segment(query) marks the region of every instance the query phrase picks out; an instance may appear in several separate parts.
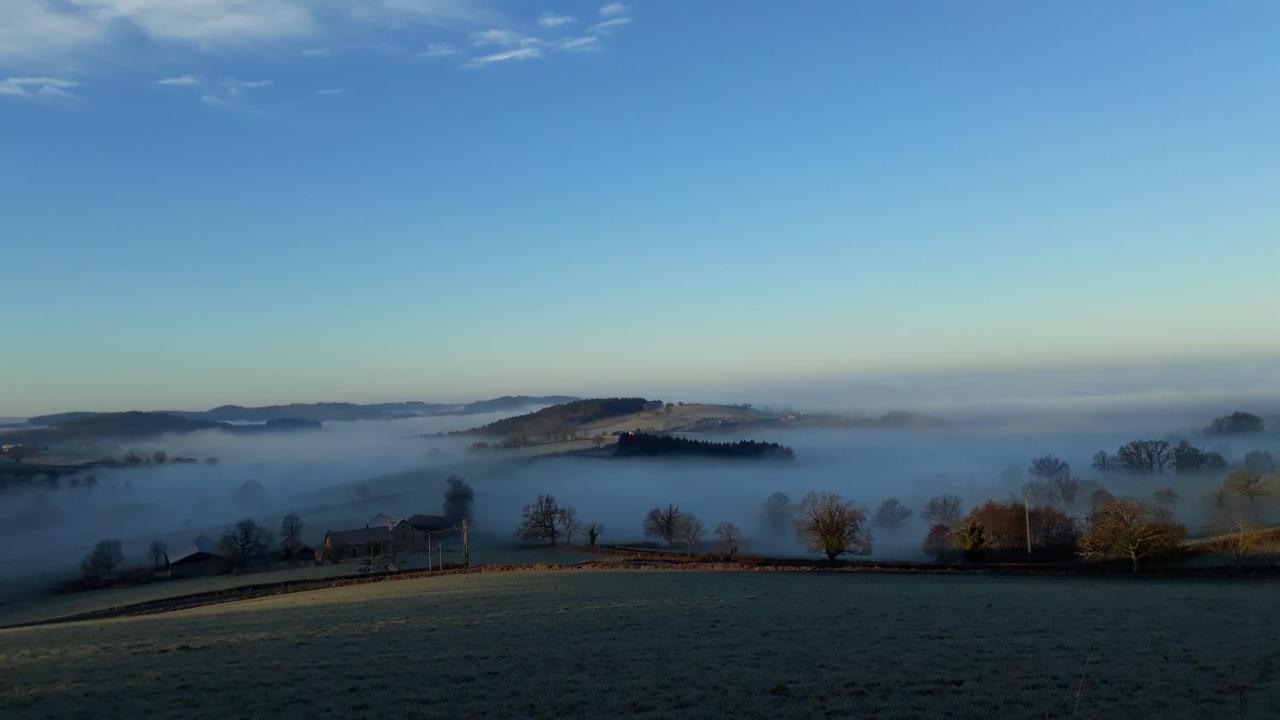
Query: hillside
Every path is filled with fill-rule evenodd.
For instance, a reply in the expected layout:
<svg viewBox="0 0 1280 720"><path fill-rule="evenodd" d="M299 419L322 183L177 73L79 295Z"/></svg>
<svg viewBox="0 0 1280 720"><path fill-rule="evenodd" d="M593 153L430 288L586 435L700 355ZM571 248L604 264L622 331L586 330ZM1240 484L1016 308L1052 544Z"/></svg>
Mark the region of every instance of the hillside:
<svg viewBox="0 0 1280 720"><path fill-rule="evenodd" d="M466 433L502 437L514 437L530 440L542 440L565 439L581 430L584 425L604 419L630 415L660 406L662 401L650 401L643 398L607 398L580 400L544 408L535 412L504 419L471 430Z"/></svg>

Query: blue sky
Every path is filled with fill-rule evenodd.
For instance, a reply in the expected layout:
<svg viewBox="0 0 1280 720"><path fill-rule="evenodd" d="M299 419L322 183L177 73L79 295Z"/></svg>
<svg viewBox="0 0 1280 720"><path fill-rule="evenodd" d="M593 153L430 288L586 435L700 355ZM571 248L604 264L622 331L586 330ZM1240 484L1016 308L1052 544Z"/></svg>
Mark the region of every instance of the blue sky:
<svg viewBox="0 0 1280 720"><path fill-rule="evenodd" d="M5 0L0 9L0 297L8 327L0 357L0 416L76 408L183 407L315 400L462 399L513 392L618 393L923 373L1279 357L1280 160L1280 6L1271 3L551 2L547 4L424 0Z"/></svg>

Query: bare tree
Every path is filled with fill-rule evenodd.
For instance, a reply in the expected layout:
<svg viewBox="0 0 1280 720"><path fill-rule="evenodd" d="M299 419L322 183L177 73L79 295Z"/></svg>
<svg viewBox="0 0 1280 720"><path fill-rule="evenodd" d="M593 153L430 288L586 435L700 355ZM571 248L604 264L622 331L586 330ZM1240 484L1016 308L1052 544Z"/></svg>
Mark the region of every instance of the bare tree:
<svg viewBox="0 0 1280 720"><path fill-rule="evenodd" d="M1139 560L1174 553L1185 536L1185 528L1173 521L1168 510L1131 498L1122 498L1107 503L1090 515L1085 532L1079 543L1081 554L1086 558L1099 560L1114 559L1128 559L1131 563L1133 572L1138 572Z"/></svg>
<svg viewBox="0 0 1280 720"><path fill-rule="evenodd" d="M794 523L793 514L794 510L790 498L782 492L775 492L762 503L760 510L761 525L765 533L775 538L784 535Z"/></svg>
<svg viewBox="0 0 1280 720"><path fill-rule="evenodd" d="M941 523L950 526L957 522L961 516L961 499L956 495L943 494L928 501L922 514L924 518L935 523Z"/></svg>
<svg viewBox="0 0 1280 720"><path fill-rule="evenodd" d="M1120 447L1117 453L1117 459L1120 467L1133 474L1150 474L1162 472L1167 464L1174 460L1174 453L1168 442L1156 440L1134 440Z"/></svg>
<svg viewBox="0 0 1280 720"><path fill-rule="evenodd" d="M714 533L717 540L721 547L731 560L735 558L738 553L744 545L743 533L733 522L723 521L716 526Z"/></svg>
<svg viewBox="0 0 1280 720"><path fill-rule="evenodd" d="M557 520L560 514L560 509L552 495L539 495L533 504L524 506L522 513L522 522L516 532L518 536L527 541L535 541L548 540L551 545L555 545L559 534Z"/></svg>
<svg viewBox="0 0 1280 720"><path fill-rule="evenodd" d="M690 513L680 513L676 525L676 537L686 545L688 553L692 554L694 546L700 543L705 535L705 527L700 519Z"/></svg>
<svg viewBox="0 0 1280 720"><path fill-rule="evenodd" d="M1047 455L1033 459L1029 469L1030 476L1047 481L1051 483L1060 478L1069 478L1071 474L1070 467L1068 463L1052 455Z"/></svg>
<svg viewBox="0 0 1280 720"><path fill-rule="evenodd" d="M1099 451L1092 456L1091 466L1101 474L1106 475L1116 469L1118 465L1118 460L1104 451Z"/></svg>
<svg viewBox="0 0 1280 720"><path fill-rule="evenodd" d="M296 513L288 513L282 519L280 528L281 546L283 553L287 558L291 558L295 555L301 544L300 538L304 523Z"/></svg>
<svg viewBox="0 0 1280 720"><path fill-rule="evenodd" d="M879 506L874 517L874 524L878 527L891 531L896 529L914 513L903 505L898 498L890 498L883 501Z"/></svg>
<svg viewBox="0 0 1280 720"><path fill-rule="evenodd" d="M1252 554L1260 543L1260 531L1263 526L1264 507L1271 494L1261 474L1252 470L1240 470L1231 474L1209 498L1209 505L1215 528L1230 539L1230 546L1237 563L1242 565L1248 556Z"/></svg>
<svg viewBox="0 0 1280 720"><path fill-rule="evenodd" d="M162 540L157 539L152 541L148 549L148 556L153 564L153 568L160 568L164 560L167 556L167 544Z"/></svg>
<svg viewBox="0 0 1280 720"><path fill-rule="evenodd" d="M597 522L593 522L586 525L585 530L588 540L589 546L593 548L597 546L600 537L603 533L605 529L604 524Z"/></svg>
<svg viewBox="0 0 1280 720"><path fill-rule="evenodd" d="M121 543L117 539L100 540L92 552L81 562L81 570L84 577L89 580L99 580L109 577L124 561Z"/></svg>
<svg viewBox="0 0 1280 720"><path fill-rule="evenodd" d="M266 552L271 542L266 531L255 523L252 519L246 518L227 528L220 540L219 546L227 560L228 564L233 568L241 568L246 559L258 557Z"/></svg>
<svg viewBox="0 0 1280 720"><path fill-rule="evenodd" d="M865 512L851 501L847 503L837 494L809 492L797 507L797 518L795 525L798 538L812 551L823 552L829 560L834 560L841 554L870 554L873 538L865 526Z"/></svg>
<svg viewBox="0 0 1280 720"><path fill-rule="evenodd" d="M557 513L555 521L561 535L563 536L566 543L572 544L573 536L581 531L582 526L577 517L576 509L568 508L561 508Z"/></svg>
<svg viewBox="0 0 1280 720"><path fill-rule="evenodd" d="M665 508L654 508L650 510L644 522L643 530L646 537L655 537L664 540L669 547L674 543L678 532L679 519L682 513L676 506L670 504Z"/></svg>

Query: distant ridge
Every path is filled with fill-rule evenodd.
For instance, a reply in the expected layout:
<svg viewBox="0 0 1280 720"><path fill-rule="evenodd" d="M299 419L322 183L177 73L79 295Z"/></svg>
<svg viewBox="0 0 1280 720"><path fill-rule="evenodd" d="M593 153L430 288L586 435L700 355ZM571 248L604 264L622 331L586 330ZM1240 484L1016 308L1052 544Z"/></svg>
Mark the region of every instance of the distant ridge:
<svg viewBox="0 0 1280 720"><path fill-rule="evenodd" d="M317 422L396 419L413 417L474 414L515 410L535 405L553 405L578 400L570 396L520 396L503 397L467 403L433 403L413 401L365 404L338 402L323 402L249 407L229 404L202 411L159 410L142 412L146 414L160 414L188 420L218 423L237 422L265 423L274 420L304 420ZM27 427L63 425L67 422L91 417L112 416L123 414L81 411L73 411L32 417L24 421Z"/></svg>
<svg viewBox="0 0 1280 720"><path fill-rule="evenodd" d="M236 425L206 420L192 419L169 413L131 411L119 413L64 414L46 427L35 427L6 434L4 438L15 442L37 444L141 439L171 433L187 433L205 430L219 430L241 434L251 434L319 430L323 426L317 421L295 418L275 418L262 424L248 425Z"/></svg>

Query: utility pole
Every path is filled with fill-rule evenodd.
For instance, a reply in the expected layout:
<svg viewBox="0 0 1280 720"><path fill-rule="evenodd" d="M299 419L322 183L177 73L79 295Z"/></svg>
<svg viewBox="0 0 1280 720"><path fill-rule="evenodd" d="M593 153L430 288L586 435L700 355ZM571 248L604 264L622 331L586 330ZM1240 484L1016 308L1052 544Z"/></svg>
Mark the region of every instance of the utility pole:
<svg viewBox="0 0 1280 720"><path fill-rule="evenodd" d="M462 560L463 566L469 568L470 558L468 532L468 519L464 516L461 521Z"/></svg>
<svg viewBox="0 0 1280 720"><path fill-rule="evenodd" d="M1028 495L1024 490L1024 514L1026 538L1028 561L1031 561L1032 547L1030 531L1029 508Z"/></svg>
<svg viewBox="0 0 1280 720"><path fill-rule="evenodd" d="M432 558L431 539L431 535L428 531L427 536L427 547L428 571L432 570Z"/></svg>

